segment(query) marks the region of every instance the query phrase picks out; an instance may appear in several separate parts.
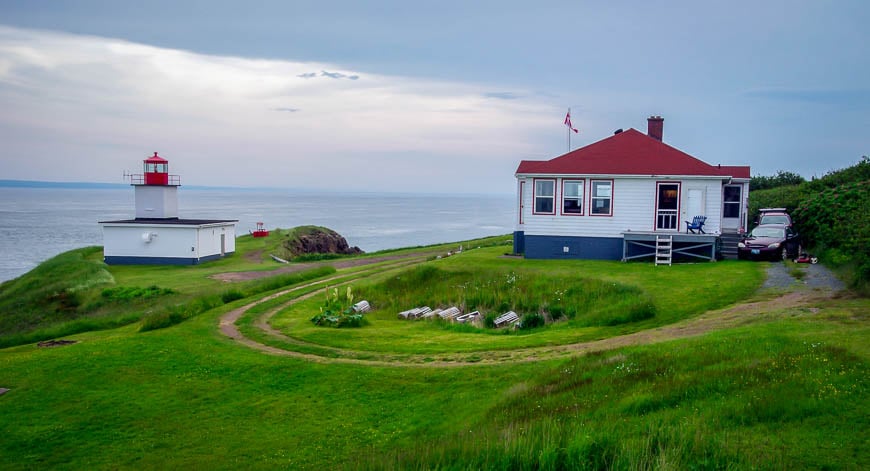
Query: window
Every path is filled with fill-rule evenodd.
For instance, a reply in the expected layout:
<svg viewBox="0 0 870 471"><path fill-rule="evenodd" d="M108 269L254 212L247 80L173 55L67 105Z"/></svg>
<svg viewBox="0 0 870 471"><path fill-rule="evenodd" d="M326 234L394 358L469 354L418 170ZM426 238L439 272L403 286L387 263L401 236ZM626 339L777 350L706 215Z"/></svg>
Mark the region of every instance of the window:
<svg viewBox="0 0 870 471"><path fill-rule="evenodd" d="M555 214L555 180L535 180L534 209L534 213L539 214Z"/></svg>
<svg viewBox="0 0 870 471"><path fill-rule="evenodd" d="M591 205L590 212L591 215L612 215L612 191L613 181L599 181L593 180L591 183L591 196L590 201Z"/></svg>
<svg viewBox="0 0 870 471"><path fill-rule="evenodd" d="M563 214L578 215L583 215L583 204L584 182L583 180L563 180L562 200L563 204L562 211Z"/></svg>
<svg viewBox="0 0 870 471"><path fill-rule="evenodd" d="M736 185L724 185L723 210L723 217L728 218L740 218L741 198L741 187Z"/></svg>

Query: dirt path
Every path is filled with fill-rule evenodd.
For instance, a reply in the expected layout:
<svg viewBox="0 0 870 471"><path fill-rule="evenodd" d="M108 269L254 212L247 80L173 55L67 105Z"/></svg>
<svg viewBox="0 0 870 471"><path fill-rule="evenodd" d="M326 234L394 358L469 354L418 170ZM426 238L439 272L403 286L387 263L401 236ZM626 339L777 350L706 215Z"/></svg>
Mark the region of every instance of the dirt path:
<svg viewBox="0 0 870 471"><path fill-rule="evenodd" d="M283 349L263 344L243 336L234 323L253 306L282 295L345 277L339 276L283 291L225 314L220 321L220 331L239 343L272 355L287 356L322 363L344 363L377 366L414 367L449 367L541 361L630 346L651 344L702 335L709 332L756 322L768 314L801 309L805 312L814 312L811 306L837 295L843 285L825 268L815 264L810 276L801 282L786 274L784 279L780 264L772 264L768 269L768 279L777 278L776 286L761 288L758 298L777 293L769 299L747 302L705 313L700 316L670 325L600 340L563 345L476 352L416 355L412 354L396 354L349 350L309 343L286 335L272 328L267 321L281 309L315 295L311 293L296 298L267 312L255 321L255 326L271 337L277 339L290 348L303 346L329 352L329 357Z"/></svg>

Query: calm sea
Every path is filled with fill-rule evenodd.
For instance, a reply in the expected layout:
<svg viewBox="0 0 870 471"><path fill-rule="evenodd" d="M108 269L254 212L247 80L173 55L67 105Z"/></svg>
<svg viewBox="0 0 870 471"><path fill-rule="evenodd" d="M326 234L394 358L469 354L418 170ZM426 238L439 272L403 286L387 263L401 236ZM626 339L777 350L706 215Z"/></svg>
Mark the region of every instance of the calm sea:
<svg viewBox="0 0 870 471"><path fill-rule="evenodd" d="M349 193L279 190L211 189L195 189L180 187L179 192L179 216L187 218L220 219L238 219L237 234L247 234L260 220L269 228L287 228L303 225L316 225L328 227L342 234L350 243L368 252L385 249L448 242L513 232L514 211L512 195L444 195ZM67 250L103 243L98 221L133 218L135 214L133 188L112 189L23 188L0 187L0 282L14 278L30 270L42 261Z"/></svg>

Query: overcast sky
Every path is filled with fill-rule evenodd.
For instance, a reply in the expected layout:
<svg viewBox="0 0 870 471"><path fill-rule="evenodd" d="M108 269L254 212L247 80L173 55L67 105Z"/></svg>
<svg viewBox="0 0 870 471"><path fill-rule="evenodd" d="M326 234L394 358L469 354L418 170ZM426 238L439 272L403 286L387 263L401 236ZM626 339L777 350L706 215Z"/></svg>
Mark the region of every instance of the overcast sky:
<svg viewBox="0 0 870 471"><path fill-rule="evenodd" d="M782 168L808 177L853 164L870 152L870 11L869 1L598 2L342 1L14 1L0 0L0 179L121 182L123 171L141 171L141 161L155 150L170 161L171 174L181 174L182 184L470 193L513 193L513 174L520 159L550 159L567 151L564 117L569 106L579 134L572 136L572 149L606 138L617 128L645 130L648 115L664 116L664 142L712 164L751 165L753 175L771 175Z"/></svg>

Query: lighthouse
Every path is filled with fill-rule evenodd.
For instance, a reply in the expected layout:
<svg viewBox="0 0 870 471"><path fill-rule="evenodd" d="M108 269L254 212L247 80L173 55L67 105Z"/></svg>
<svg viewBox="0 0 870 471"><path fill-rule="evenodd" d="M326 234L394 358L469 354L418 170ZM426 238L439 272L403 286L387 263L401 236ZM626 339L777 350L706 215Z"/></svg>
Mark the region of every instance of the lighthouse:
<svg viewBox="0 0 870 471"><path fill-rule="evenodd" d="M135 219L99 222L103 230L104 248L104 261L108 264L161 264L192 265L223 257L235 252L235 226L238 220L190 219L179 217L178 200L179 176L169 174L169 161L155 153L143 161L143 173L129 176L135 197Z"/></svg>
<svg viewBox="0 0 870 471"><path fill-rule="evenodd" d="M180 176L168 174L169 162L154 151L154 155L143 161L144 172L140 175L136 174L131 176L131 182L135 192L136 218L141 219L178 218L177 190L180 185Z"/></svg>

